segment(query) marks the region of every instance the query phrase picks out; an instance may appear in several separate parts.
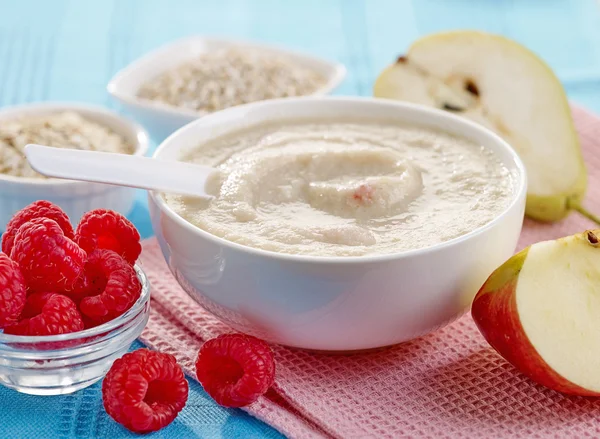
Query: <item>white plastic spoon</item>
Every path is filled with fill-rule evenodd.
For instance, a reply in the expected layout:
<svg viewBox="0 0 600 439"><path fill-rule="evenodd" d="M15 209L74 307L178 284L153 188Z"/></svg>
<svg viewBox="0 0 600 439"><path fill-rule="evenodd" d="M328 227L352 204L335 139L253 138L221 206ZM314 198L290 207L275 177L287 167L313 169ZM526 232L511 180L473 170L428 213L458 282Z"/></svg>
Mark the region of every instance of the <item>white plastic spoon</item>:
<svg viewBox="0 0 600 439"><path fill-rule="evenodd" d="M34 170L48 177L110 184L208 198L212 197L205 192L205 183L215 169L211 167L176 161L170 161L124 154L57 148L33 144L25 146L25 154L29 163Z"/></svg>

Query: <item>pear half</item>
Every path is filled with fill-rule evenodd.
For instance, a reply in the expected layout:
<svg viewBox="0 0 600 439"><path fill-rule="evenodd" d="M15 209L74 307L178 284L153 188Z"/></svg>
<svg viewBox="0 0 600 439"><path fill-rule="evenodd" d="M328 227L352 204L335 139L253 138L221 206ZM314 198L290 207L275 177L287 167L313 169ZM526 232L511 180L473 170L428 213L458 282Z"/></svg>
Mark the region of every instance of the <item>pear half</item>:
<svg viewBox="0 0 600 439"><path fill-rule="evenodd" d="M503 137L515 150L526 166L528 177L527 215L541 221L555 221L564 218L572 208L598 222L597 218L585 211L580 204L586 189L587 177L578 139L565 92L559 81L550 68L533 53L521 45L503 37L475 31L456 31L431 35L418 40L409 48L408 52L380 74L374 86L374 96L407 101L451 111L481 124Z"/></svg>
<svg viewBox="0 0 600 439"><path fill-rule="evenodd" d="M523 373L544 386L564 393L587 396L600 396L600 230L594 230L556 240L537 243L515 255L493 272L476 296L472 305L472 317L487 341L507 360Z"/></svg>

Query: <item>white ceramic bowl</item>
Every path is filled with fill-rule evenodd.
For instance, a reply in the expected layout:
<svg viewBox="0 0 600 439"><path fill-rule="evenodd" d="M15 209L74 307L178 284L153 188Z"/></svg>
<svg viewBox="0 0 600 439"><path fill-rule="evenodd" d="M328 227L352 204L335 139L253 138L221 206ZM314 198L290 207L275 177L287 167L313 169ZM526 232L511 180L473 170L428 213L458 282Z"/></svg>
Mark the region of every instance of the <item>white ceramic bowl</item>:
<svg viewBox="0 0 600 439"><path fill-rule="evenodd" d="M149 199L152 222L167 263L181 285L193 299L234 328L285 345L318 350L353 350L374 348L399 343L435 329L453 320L468 308L475 293L492 271L513 254L522 227L526 190L526 174L522 163L507 143L491 132L475 124L444 112L406 103L364 98L299 98L263 102L232 108L203 118L174 133L159 147L154 156L161 159L176 159L202 142L231 131L264 122L285 119L322 118L383 119L438 128L470 139L492 150L517 176L516 190L509 207L490 223L465 235L431 247L380 256L348 257L323 257L281 254L247 247L214 236L188 223L174 212L158 193L150 193Z"/></svg>
<svg viewBox="0 0 600 439"><path fill-rule="evenodd" d="M7 223L16 211L37 200L48 200L60 206L75 223L85 212L95 208L107 208L126 214L130 211L135 200L135 190L129 188L93 183L54 179L21 178L0 174L0 233L4 230ZM89 119L113 130L128 140L135 148L135 155L144 155L148 149L148 134L137 124L117 114L100 107L73 103L36 103L0 109L0 121L28 116L37 116L64 111L74 111Z"/></svg>
<svg viewBox="0 0 600 439"><path fill-rule="evenodd" d="M313 93L313 95L324 95L330 93L341 83L345 76L346 70L342 64L332 62L316 57L269 45L252 42L231 40L194 36L178 40L161 47L135 61L115 75L109 83L107 87L108 92L137 120L146 127L155 141L160 142L179 128L201 116L192 110L180 109L155 102L138 98L137 93L140 87L149 80L166 71L174 68L207 52L229 47L239 47L253 49L258 49L264 52L288 57L299 64L313 69L325 75L328 79L325 85Z"/></svg>

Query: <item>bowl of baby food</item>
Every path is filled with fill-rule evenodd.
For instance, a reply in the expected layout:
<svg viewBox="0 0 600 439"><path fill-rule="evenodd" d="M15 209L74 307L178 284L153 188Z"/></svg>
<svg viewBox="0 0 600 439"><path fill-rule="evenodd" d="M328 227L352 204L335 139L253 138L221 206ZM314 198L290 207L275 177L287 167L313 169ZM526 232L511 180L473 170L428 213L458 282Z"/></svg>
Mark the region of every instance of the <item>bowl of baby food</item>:
<svg viewBox="0 0 600 439"><path fill-rule="evenodd" d="M522 163L506 141L481 126L440 111L406 103L368 98L321 97L274 100L239 106L204 117L177 131L162 143L154 155L157 159L186 161L210 165L217 169L205 188L214 197L208 200L153 192L148 194L152 223L165 258L176 279L193 299L233 328L284 345L316 350L345 351L375 348L403 342L433 330L461 316L488 275L514 252L522 224L525 204L526 174Z"/></svg>
<svg viewBox="0 0 600 439"><path fill-rule="evenodd" d="M48 200L60 206L75 222L87 211L97 208L106 208L126 214L131 210L135 199L135 190L128 188L94 183L47 178L36 172L29 166L24 154L25 145L32 143L58 147L144 155L148 148L148 136L145 130L137 124L115 113L96 106L74 103L36 103L0 109L0 232L2 232L13 214L27 205L39 199Z"/></svg>
<svg viewBox="0 0 600 439"><path fill-rule="evenodd" d="M342 82L346 72L345 67L341 64L310 55L256 42L192 36L165 45L136 60L113 77L107 87L108 92L128 111L148 129L155 141L162 141L177 129L204 115L233 106L267 99L299 96L328 94Z"/></svg>

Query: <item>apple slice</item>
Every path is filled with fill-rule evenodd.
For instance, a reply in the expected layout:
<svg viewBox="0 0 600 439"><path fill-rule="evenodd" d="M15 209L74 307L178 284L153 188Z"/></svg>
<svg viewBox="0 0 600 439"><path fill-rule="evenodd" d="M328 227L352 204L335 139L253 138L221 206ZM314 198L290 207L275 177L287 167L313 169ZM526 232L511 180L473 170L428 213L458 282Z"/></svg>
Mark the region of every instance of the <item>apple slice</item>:
<svg viewBox="0 0 600 439"><path fill-rule="evenodd" d="M402 100L432 106L459 114L483 125L500 135L514 148L525 164L528 174L528 193L526 213L531 217L543 221L561 220L574 208L596 222L600 220L583 209L580 204L586 190L587 176L565 91L550 68L533 53L521 45L504 37L473 31L454 31L427 36L415 42L404 55L381 73L374 85L374 96Z"/></svg>
<svg viewBox="0 0 600 439"><path fill-rule="evenodd" d="M479 329L488 342L507 360L531 379L547 387L564 393L586 396L600 396L600 230L594 230L556 240L537 243L518 253L493 272L477 294L472 305L472 316Z"/></svg>

